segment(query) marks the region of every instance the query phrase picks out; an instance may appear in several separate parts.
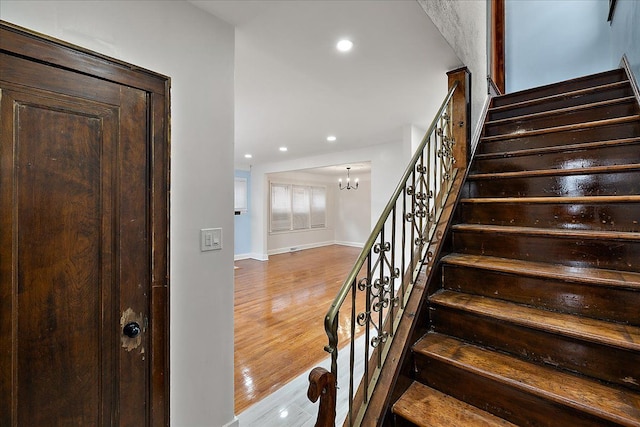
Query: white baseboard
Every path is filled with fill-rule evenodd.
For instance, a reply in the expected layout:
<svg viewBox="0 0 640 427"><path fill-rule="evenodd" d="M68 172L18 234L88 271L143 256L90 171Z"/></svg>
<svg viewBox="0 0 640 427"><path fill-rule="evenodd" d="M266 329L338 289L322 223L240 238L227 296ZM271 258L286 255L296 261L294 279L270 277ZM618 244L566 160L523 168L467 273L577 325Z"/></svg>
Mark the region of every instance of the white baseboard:
<svg viewBox="0 0 640 427"><path fill-rule="evenodd" d="M268 254L254 253L250 253L252 254L249 254L248 258L254 259L260 261L268 261Z"/></svg>
<svg viewBox="0 0 640 427"><path fill-rule="evenodd" d="M335 244L345 246L353 247L358 248L362 248L364 247L364 243L358 242L353 242L339 241L335 241Z"/></svg>
<svg viewBox="0 0 640 427"><path fill-rule="evenodd" d="M235 254L234 257L234 261L235 261L252 258L252 254L251 253L248 253L244 254Z"/></svg>
<svg viewBox="0 0 640 427"><path fill-rule="evenodd" d="M273 249L268 251L268 255L275 255L284 253L295 252L301 250L316 248L335 244L335 241L328 241L326 242L319 242L308 244L300 245L296 245L292 247L288 247Z"/></svg>
<svg viewBox="0 0 640 427"><path fill-rule="evenodd" d="M324 242L317 242L308 244L298 245L291 247L286 247L269 250L265 255L253 253L249 254L239 254L234 256L234 260L248 259L249 258L261 261L268 261L268 256L275 255L303 250L316 248L333 245L339 245L359 248L363 248L364 244L360 242L334 241L326 241Z"/></svg>
<svg viewBox="0 0 640 427"><path fill-rule="evenodd" d="M224 427L238 427L240 426L239 421L240 420L236 417L234 417L234 419L228 423L223 426Z"/></svg>

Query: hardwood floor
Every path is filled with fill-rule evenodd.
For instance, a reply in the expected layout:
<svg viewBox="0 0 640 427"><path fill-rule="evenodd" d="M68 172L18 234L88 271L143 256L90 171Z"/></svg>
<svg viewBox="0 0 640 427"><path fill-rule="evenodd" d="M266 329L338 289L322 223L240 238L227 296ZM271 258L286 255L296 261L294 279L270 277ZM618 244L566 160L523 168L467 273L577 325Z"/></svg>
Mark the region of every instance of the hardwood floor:
<svg viewBox="0 0 640 427"><path fill-rule="evenodd" d="M324 247L271 256L269 261L244 260L236 261L234 322L235 336L235 413L238 414L283 386L304 372L308 371L329 355L322 349L327 343L323 322L326 312L360 253L360 248L333 245ZM340 319L340 330L349 331L349 322L346 313L350 312L350 304L346 301ZM340 343L347 343L341 334Z"/></svg>

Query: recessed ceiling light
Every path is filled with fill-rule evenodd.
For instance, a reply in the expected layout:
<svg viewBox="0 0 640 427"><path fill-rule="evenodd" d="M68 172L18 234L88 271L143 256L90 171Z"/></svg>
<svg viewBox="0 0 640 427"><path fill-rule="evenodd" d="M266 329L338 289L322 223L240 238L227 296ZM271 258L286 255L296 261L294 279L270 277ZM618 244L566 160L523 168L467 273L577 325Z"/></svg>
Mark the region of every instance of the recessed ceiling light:
<svg viewBox="0 0 640 427"><path fill-rule="evenodd" d="M327 137L326 140L330 142L335 142L337 140L336 136L331 135Z"/></svg>
<svg viewBox="0 0 640 427"><path fill-rule="evenodd" d="M279 151L284 152L286 152L288 150L287 147L283 146L279 148Z"/></svg>
<svg viewBox="0 0 640 427"><path fill-rule="evenodd" d="M250 154L245 154L244 157L248 159L252 158L252 155Z"/></svg>
<svg viewBox="0 0 640 427"><path fill-rule="evenodd" d="M337 43L336 47L339 51L343 52L347 52L351 50L353 46L353 42L347 39L342 39Z"/></svg>

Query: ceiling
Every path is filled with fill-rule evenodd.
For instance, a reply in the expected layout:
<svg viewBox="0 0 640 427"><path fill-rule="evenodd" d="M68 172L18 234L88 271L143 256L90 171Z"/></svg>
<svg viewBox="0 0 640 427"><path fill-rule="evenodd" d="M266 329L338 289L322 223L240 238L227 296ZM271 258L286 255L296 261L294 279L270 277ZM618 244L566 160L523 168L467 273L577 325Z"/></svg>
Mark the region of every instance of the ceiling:
<svg viewBox="0 0 640 427"><path fill-rule="evenodd" d="M269 1L192 0L193 4L235 26L235 166L265 163L352 149L370 145L401 140L405 125L413 124L426 129L446 92L446 72L461 65L460 61L415 0L298 1ZM352 51L343 54L334 47L340 38L349 38L354 44ZM331 143L326 141L328 135L335 135L337 140ZM288 147L286 152L278 151L281 146ZM245 159L244 154L252 154L252 159Z"/></svg>

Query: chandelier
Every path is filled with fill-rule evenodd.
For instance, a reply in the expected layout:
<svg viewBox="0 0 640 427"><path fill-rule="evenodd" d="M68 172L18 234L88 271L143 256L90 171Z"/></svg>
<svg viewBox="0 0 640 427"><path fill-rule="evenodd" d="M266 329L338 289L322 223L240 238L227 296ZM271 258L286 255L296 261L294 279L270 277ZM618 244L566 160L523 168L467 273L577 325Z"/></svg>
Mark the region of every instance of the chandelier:
<svg viewBox="0 0 640 427"><path fill-rule="evenodd" d="M347 167L347 179L346 184L344 187L342 183L342 178L339 179L339 189L342 190L352 190L350 189L356 190L358 189L359 181L356 177L355 181L355 185L351 185L350 178L350 167Z"/></svg>

